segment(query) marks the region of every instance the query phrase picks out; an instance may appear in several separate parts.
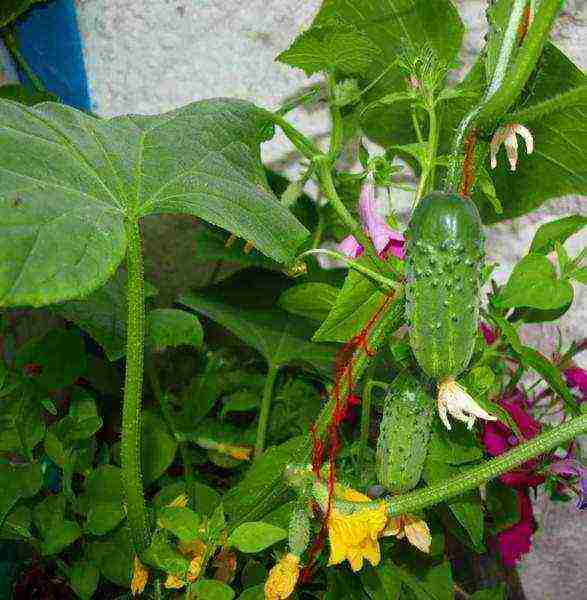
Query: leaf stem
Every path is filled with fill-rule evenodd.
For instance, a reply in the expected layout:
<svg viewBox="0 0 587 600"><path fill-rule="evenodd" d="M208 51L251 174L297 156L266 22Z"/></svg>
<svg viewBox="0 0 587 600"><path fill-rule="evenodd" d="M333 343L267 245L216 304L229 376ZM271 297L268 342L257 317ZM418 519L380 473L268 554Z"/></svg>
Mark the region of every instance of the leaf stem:
<svg viewBox="0 0 587 600"><path fill-rule="evenodd" d="M40 78L36 75L20 51L17 39L13 30L10 28L3 31L1 35L7 48L17 65L29 80L37 92L42 93L47 93L47 89Z"/></svg>
<svg viewBox="0 0 587 600"><path fill-rule="evenodd" d="M141 467L141 407L143 380L145 325L144 281L141 236L138 220L134 219L126 224L128 248L126 261L128 274L127 295L128 309L126 355L126 367L122 423L121 455L123 476L123 486L126 498L127 514L136 553L140 555L150 544L150 534L143 490Z"/></svg>
<svg viewBox="0 0 587 600"><path fill-rule="evenodd" d="M427 108L429 118L429 131L427 147L427 161L424 167L420 180L415 200L416 205L422 197L434 187L434 183L436 168L437 151L439 139L439 124L435 106L433 105Z"/></svg>
<svg viewBox="0 0 587 600"><path fill-rule="evenodd" d="M343 134L344 134L342 118L340 107L336 105L335 93L336 87L336 80L333 73L328 73L327 79L329 107L331 118L331 132L329 153L328 154L333 164L334 164L341 151L343 143Z"/></svg>
<svg viewBox="0 0 587 600"><path fill-rule="evenodd" d="M270 364L264 386L261 408L259 418L254 455L255 459L259 459L264 451L266 434L269 417L274 386L277 375L279 371L279 365Z"/></svg>
<svg viewBox="0 0 587 600"><path fill-rule="evenodd" d="M306 136L279 114L274 113L270 113L274 124L278 125L286 136L299 151L302 155L310 160L314 160L316 157L323 156L322 151Z"/></svg>

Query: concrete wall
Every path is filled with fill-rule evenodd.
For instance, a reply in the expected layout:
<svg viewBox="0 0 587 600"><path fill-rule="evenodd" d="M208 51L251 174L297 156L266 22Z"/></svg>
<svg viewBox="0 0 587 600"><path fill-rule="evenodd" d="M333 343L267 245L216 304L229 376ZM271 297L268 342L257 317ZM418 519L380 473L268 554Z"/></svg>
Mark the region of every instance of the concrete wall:
<svg viewBox="0 0 587 600"><path fill-rule="evenodd" d="M80 26L86 46L87 65L96 111L104 117L128 112L157 113L200 98L219 96L240 96L267 107L275 107L281 99L307 83L303 74L274 62L274 57L287 46L293 35L310 20L320 2L316 0L159 0L78 0ZM530 600L558 599L579 600L586 598L584 547L587 531L585 515L579 516L572 505L552 505L539 498L537 506L541 528L532 553L521 565L522 578ZM513 265L526 251L537 225L570 212L587 213L585 199L573 198L551 202L531 216L497 226L488 233L491 258L500 262L499 279L505 280ZM586 0L569 0L555 32L556 42L583 68L587 60L584 19L586 15ZM484 1L457 1L468 27L463 57L465 64L471 64L485 30ZM587 292L579 288L574 307L561 321L559 327L564 340L587 336ZM532 328L526 337L545 352L551 353L558 338L557 327L546 325ZM295 123L309 133L320 138L328 124L323 111L296 114ZM277 166L286 166L289 148L281 137L265 147L265 159ZM569 249L574 253L587 242L587 235L581 235L569 242ZM405 196L397 201L405 206Z"/></svg>

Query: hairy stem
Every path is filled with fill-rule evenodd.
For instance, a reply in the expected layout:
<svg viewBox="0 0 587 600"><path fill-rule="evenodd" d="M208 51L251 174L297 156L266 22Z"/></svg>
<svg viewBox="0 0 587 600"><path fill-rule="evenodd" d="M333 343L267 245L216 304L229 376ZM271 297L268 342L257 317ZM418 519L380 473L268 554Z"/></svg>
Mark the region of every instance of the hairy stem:
<svg viewBox="0 0 587 600"><path fill-rule="evenodd" d="M127 292L128 309L126 355L126 367L122 423L121 455L123 475L122 480L126 498L127 514L136 553L139 554L147 548L150 542L150 534L143 490L141 467L141 404L142 396L145 328L144 285L141 236L138 221L127 222L127 231L128 245L126 262L128 275Z"/></svg>
<svg viewBox="0 0 587 600"><path fill-rule="evenodd" d="M587 432L587 414L574 418L542 434L495 458L490 459L460 475L455 476L435 484L392 499L388 501L388 510L389 516L396 516L416 512L465 493L501 475L518 467L529 460L551 451L577 437ZM337 501L336 505L342 510L347 511L359 510L369 507L375 508L379 504L375 502L370 504L344 501ZM322 497L324 492L322 482L314 481L316 499ZM311 477L310 471L306 471Z"/></svg>
<svg viewBox="0 0 587 600"><path fill-rule="evenodd" d="M274 385L280 366L271 364L269 368L264 387L262 401L261 409L259 417L254 455L256 460L260 457L264 451L266 434L270 411Z"/></svg>
<svg viewBox="0 0 587 600"><path fill-rule="evenodd" d="M431 106L428 110L429 122L429 133L427 145L427 163L424 167L420 180L415 200L415 205L427 193L433 189L436 170L436 163L439 138L439 126L437 113L435 107Z"/></svg>
<svg viewBox="0 0 587 600"><path fill-rule="evenodd" d="M323 156L323 154L319 148L307 137L280 115L273 113L272 118L273 122L280 127L283 132L290 141L302 155L310 160L312 160L319 156Z"/></svg>
<svg viewBox="0 0 587 600"><path fill-rule="evenodd" d="M472 130L485 125L506 113L523 89L539 58L558 12L564 2L560 0L543 0L525 38L515 61L510 65L511 59L518 41L517 35L526 5L526 0L514 0L509 20L500 51L496 68L485 95L479 104L461 121L454 138L452 152L452 163L449 170L446 186L447 190L454 191L459 190L461 177L459 157L462 155L465 141Z"/></svg>
<svg viewBox="0 0 587 600"><path fill-rule="evenodd" d="M335 162L339 155L342 148L343 140L343 125L340 107L335 104L335 98L336 80L333 73L329 73L327 79L329 106L331 118L331 134L330 141L329 156L333 163Z"/></svg>

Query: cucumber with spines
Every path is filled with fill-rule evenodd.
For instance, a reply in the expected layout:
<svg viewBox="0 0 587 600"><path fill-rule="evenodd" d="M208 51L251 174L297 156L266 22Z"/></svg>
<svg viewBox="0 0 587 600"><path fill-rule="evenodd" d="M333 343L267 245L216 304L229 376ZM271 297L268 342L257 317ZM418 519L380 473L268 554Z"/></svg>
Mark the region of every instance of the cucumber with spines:
<svg viewBox="0 0 587 600"><path fill-rule="evenodd" d="M410 331L410 342L417 361L427 375L441 382L454 379L466 369L473 353L478 330L480 287L480 280L484 257L484 239L480 217L476 206L472 202L457 195L435 192L424 198L415 209L407 233L406 256L406 313Z"/></svg>
<svg viewBox="0 0 587 600"><path fill-rule="evenodd" d="M384 402L384 410L378 439L376 459L378 483L382 485L392 494L406 493L414 488L419 482L427 454L431 430L434 402L423 385L409 373L403 373L392 384Z"/></svg>

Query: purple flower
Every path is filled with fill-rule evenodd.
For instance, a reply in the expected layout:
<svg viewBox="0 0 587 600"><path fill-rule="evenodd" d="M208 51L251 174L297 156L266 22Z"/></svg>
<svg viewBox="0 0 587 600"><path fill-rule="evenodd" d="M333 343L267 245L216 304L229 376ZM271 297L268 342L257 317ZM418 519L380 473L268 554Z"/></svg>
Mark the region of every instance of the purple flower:
<svg viewBox="0 0 587 600"><path fill-rule="evenodd" d="M400 259L404 259L404 247L405 239L403 235L390 227L383 216L378 213L375 198L375 187L371 181L367 181L363 186L359 203L359 212L364 231L372 240L378 254L383 260L392 254ZM337 250L350 258L356 258L362 254L364 250L363 246L350 234L337 245Z"/></svg>
<svg viewBox="0 0 587 600"><path fill-rule="evenodd" d="M577 388L581 395L583 403L587 401L587 371L579 367L574 366L564 370L563 373L569 388Z"/></svg>
<svg viewBox="0 0 587 600"><path fill-rule="evenodd" d="M565 458L552 463L549 467L549 470L554 474L565 477L576 477L578 481L579 491L579 497L577 503L577 507L579 510L583 510L587 509L587 470L578 460L571 458Z"/></svg>

